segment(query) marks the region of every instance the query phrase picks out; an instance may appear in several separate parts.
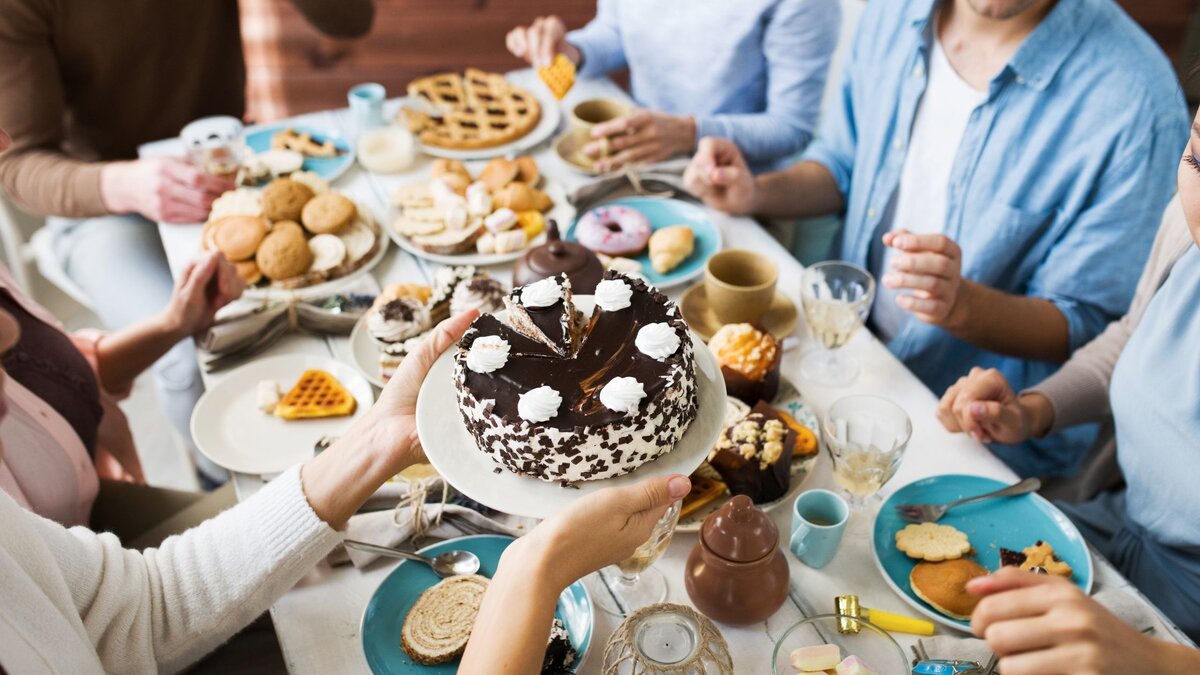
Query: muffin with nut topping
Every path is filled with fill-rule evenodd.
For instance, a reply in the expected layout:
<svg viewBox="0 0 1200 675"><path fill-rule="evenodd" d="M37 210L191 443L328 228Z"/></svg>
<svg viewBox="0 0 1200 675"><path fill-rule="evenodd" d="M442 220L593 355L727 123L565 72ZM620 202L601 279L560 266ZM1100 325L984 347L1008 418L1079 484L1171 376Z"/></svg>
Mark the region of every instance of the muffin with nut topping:
<svg viewBox="0 0 1200 675"><path fill-rule="evenodd" d="M718 441L709 461L712 466L721 476L732 495L747 495L758 505L782 498L787 492L790 484L790 464L796 441L796 434L769 404L760 401L744 419L728 427Z"/></svg>

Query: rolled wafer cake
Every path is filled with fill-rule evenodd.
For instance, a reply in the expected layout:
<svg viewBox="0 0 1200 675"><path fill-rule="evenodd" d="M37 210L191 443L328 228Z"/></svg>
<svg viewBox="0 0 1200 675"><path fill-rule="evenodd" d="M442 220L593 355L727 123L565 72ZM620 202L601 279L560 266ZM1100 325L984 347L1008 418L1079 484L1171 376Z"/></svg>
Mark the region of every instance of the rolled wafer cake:
<svg viewBox="0 0 1200 675"><path fill-rule="evenodd" d="M697 388L692 340L674 302L642 281L609 270L596 288L594 309L587 317L576 309L568 277L561 275L514 289L507 298L508 324L490 315L480 316L460 341L455 358L455 379L460 412L479 449L507 470L549 481L571 482L602 479L625 474L673 449L697 414Z"/></svg>
<svg viewBox="0 0 1200 675"><path fill-rule="evenodd" d="M401 632L402 649L415 661L425 665L434 665L451 662L461 657L463 653L479 611L489 580L479 575L450 577L424 591L406 616Z"/></svg>

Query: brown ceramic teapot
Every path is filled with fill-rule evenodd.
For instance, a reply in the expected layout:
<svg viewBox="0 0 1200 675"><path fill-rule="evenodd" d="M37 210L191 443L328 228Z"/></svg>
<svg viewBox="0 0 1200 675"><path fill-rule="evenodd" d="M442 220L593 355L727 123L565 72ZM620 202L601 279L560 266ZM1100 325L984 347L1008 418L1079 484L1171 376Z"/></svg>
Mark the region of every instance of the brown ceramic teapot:
<svg viewBox="0 0 1200 675"><path fill-rule="evenodd" d="M754 505L749 497L740 494L705 519L698 541L689 556L685 570L685 586L691 600L702 613L719 622L732 625L747 625L765 620L777 611L787 597L789 585L789 567L780 546L778 529L766 514Z"/></svg>
<svg viewBox="0 0 1200 675"><path fill-rule="evenodd" d="M547 228L547 242L531 249L517 263L513 272L513 287L526 285L546 278L565 273L570 279L573 293L581 295L592 295L604 272L604 268L598 257L590 250L580 244L562 241L557 223L551 219Z"/></svg>

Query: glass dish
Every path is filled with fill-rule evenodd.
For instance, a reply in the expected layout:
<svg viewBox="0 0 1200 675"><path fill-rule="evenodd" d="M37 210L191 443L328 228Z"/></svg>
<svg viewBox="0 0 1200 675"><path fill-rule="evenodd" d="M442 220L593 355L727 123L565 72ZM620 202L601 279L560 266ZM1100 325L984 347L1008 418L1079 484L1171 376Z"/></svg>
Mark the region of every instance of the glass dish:
<svg viewBox="0 0 1200 675"><path fill-rule="evenodd" d="M866 621L833 613L810 617L791 626L776 643L772 658L772 672L776 675L797 675L798 671L790 665L790 653L797 648L836 643L841 649L843 659L851 655L857 656L867 665L880 675L911 675L911 667L903 649L888 632ZM841 622L856 624L859 631L842 633L837 630Z"/></svg>

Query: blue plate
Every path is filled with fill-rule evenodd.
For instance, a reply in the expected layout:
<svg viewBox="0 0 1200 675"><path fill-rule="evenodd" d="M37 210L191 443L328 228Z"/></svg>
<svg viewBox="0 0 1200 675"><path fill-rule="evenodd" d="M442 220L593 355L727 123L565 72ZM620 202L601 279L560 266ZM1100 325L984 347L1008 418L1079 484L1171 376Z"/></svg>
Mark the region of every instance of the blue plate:
<svg viewBox="0 0 1200 675"><path fill-rule="evenodd" d="M366 661L375 675L456 673L458 662L434 666L426 666L413 662L402 649L400 637L404 618L421 593L441 581L431 569L420 563L401 562L383 581L368 603L362 619L360 632ZM582 663L590 644L593 627L593 606L589 595L582 581L576 581L560 596L556 616L562 621L579 656L573 671ZM423 549L419 553L432 556L454 549L469 550L481 559L480 574L489 578L494 575L502 553L513 540L510 536L478 535L449 540ZM502 626L490 628L503 630Z"/></svg>
<svg viewBox="0 0 1200 675"><path fill-rule="evenodd" d="M657 274L650 265L648 252L643 252L637 259L642 265L642 272L652 284L660 289L666 289L683 284L702 274L707 260L721 249L721 232L711 220L703 207L688 202L667 198L632 196L605 202L603 206L622 205L638 210L649 220L654 230L680 224L690 225L696 236L694 253L666 275ZM578 223L578 217L564 236L567 241L575 242L574 226Z"/></svg>
<svg viewBox="0 0 1200 675"><path fill-rule="evenodd" d="M332 182L346 172L353 164L355 160L354 150L349 143L335 132L325 129L320 129L303 125L276 125L268 127L257 128L246 134L245 143L247 147L257 153L270 149L272 136L287 128L311 134L314 138L322 140L332 140L339 151L338 156L331 158L321 158L305 157L301 170L313 172L328 182Z"/></svg>
<svg viewBox="0 0 1200 675"><path fill-rule="evenodd" d="M989 570L999 570L999 547L1020 550L1042 540L1050 544L1059 558L1071 566L1074 571L1073 579L1086 593L1091 591L1093 576L1092 560L1086 543L1071 521L1048 501L1035 493L1021 496L988 500L953 508L938 523L955 527L966 534L975 550L974 560ZM899 489L884 502L875 520L873 532L873 543L876 561L888 584L908 602L927 616L946 626L960 630L969 630L969 623L952 619L938 612L918 598L911 589L908 577L917 562L895 547L895 534L907 524L899 516L894 507L900 504L943 503L1005 487L1005 483L989 478L965 475L941 475L913 482Z"/></svg>

